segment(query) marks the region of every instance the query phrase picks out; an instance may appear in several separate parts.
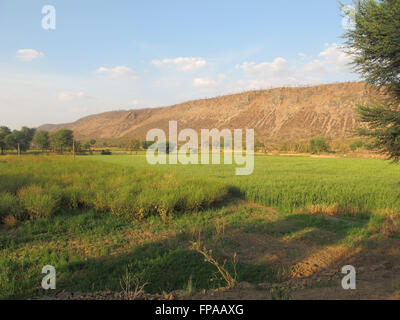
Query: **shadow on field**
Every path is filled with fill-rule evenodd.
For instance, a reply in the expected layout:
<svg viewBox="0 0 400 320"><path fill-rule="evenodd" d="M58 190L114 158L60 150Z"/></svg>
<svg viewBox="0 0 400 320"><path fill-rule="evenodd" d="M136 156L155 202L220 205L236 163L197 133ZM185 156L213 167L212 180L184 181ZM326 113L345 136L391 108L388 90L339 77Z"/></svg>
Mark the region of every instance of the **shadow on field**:
<svg viewBox="0 0 400 320"><path fill-rule="evenodd" d="M271 283L281 281L282 269L286 269L288 277L307 277L326 268L343 263L346 255L338 250L330 250L325 248L336 245L357 229L362 229L368 221L345 221L298 214L274 222L257 220L241 222L240 226L228 225L225 235L216 236L213 224L201 230L203 244L215 251L214 255L220 262L227 260L227 267L233 274L232 257L236 251L240 261L237 267L238 280L255 283ZM110 290L121 291L120 281L127 268L131 274L140 275L143 281L147 282L146 291L153 293L183 289L188 285L189 279L192 279L194 286L197 290L221 287L225 284L216 275L216 268L205 261L201 255L188 249L188 241L193 240L193 235L186 232L175 235L174 239L169 238L138 247L127 253L69 263L58 270L58 286L63 289L86 292Z"/></svg>
<svg viewBox="0 0 400 320"><path fill-rule="evenodd" d="M92 292L108 290L122 292L121 281L127 269L131 275L139 276L144 282L148 283L145 290L150 293L159 293L182 289L186 289L190 280L195 291L222 287L226 285L217 273L216 268L204 260L203 256L196 252L190 250L174 240L167 239L138 247L127 253L97 258L92 258L85 261L73 262L57 269L57 289L73 292ZM273 282L276 276L273 268L266 267L261 265L254 265L240 262L237 266L238 278L244 280L256 283L263 282ZM228 262L225 267L233 274L234 270L232 263ZM188 237L185 233L180 237Z"/></svg>
<svg viewBox="0 0 400 320"><path fill-rule="evenodd" d="M252 263L263 263L267 265L281 266L287 268L302 263L316 265L316 268L308 268L315 272L327 268L337 260L337 264L341 264L349 258L349 253L355 249L368 251L379 246L374 236L382 237L384 235L371 229L372 214L364 214L360 217L315 215L299 213L280 216L274 209L247 202L242 205L236 206L237 212L234 218L226 220L224 235L218 234L215 246L223 252L226 257L231 256L236 251L242 260ZM310 275L310 270L302 275L300 270L298 276Z"/></svg>
<svg viewBox="0 0 400 320"><path fill-rule="evenodd" d="M19 244L39 239L46 242L56 235L84 237L88 233L100 236L105 246L95 238L88 237L84 248L99 246L100 257L86 258L89 254L80 252L77 248L67 248L61 247L51 251L56 257L54 265L46 255L40 259L40 265L50 264L55 266L57 271L57 291L63 290L73 292L122 291L121 281L127 269L131 275L137 275L148 284L145 289L147 293L159 293L188 288L191 282L194 291L223 287L225 284L216 273L216 268L205 260L199 253L189 250L190 241L196 241L200 231L202 244L213 251L213 256L222 264L226 261L226 267L233 276L234 272L232 261L234 253L238 254L239 262L236 268L239 282L245 281L256 284L265 283L285 283L290 280L302 280L319 276L326 271L338 271L345 265L350 264L356 267L373 264L388 260L396 263L400 261L400 239L386 238L370 230L370 217L356 218L340 216L334 217L304 214L279 215L274 209L233 197L224 201L218 209L189 214L182 218L180 214L168 221L154 219L143 221L143 225L134 226L113 215L103 215L92 211L83 213L78 211L57 214L57 218L25 226L21 233L26 233L26 239L20 239ZM107 237L113 239L116 230L121 230L121 238L125 241L114 246L112 241L106 242ZM132 229L132 238L123 238L122 230ZM146 243L136 241L137 233L148 233L144 238ZM27 282L19 291L26 292L33 289L32 284ZM73 260L66 252L65 260L58 257L69 250L76 253ZM38 288L37 295L49 294ZM239 189L233 189L230 193L240 194ZM40 286L40 281L35 281L35 288ZM157 227L151 228L151 223L156 223ZM39 271L34 277L41 276Z"/></svg>

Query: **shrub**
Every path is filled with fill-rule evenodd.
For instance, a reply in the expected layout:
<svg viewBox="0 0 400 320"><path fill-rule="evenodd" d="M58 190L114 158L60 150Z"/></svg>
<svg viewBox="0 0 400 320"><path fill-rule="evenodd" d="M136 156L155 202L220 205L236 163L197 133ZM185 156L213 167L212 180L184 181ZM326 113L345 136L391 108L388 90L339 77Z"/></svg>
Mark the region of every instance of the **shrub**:
<svg viewBox="0 0 400 320"><path fill-rule="evenodd" d="M10 228L14 227L17 223L17 219L13 216L11 215L9 215L5 217L3 221L5 225L9 227Z"/></svg>
<svg viewBox="0 0 400 320"><path fill-rule="evenodd" d="M374 143L366 143L364 146L365 149L371 151L375 149L376 148Z"/></svg>
<svg viewBox="0 0 400 320"><path fill-rule="evenodd" d="M108 150L103 150L101 151L101 155L112 155L112 152L111 151L107 149Z"/></svg>
<svg viewBox="0 0 400 320"><path fill-rule="evenodd" d="M353 143L350 146L350 147L352 151L356 151L359 147L360 148L364 146L364 143L361 141L357 141Z"/></svg>
<svg viewBox="0 0 400 320"><path fill-rule="evenodd" d="M66 188L63 191L61 202L62 207L66 208L75 209L79 208L84 207L85 203L83 199L85 198L82 194L84 191L79 188L80 187L74 186L70 186Z"/></svg>
<svg viewBox="0 0 400 320"><path fill-rule="evenodd" d="M32 185L18 191L19 197L25 209L29 215L29 219L49 218L55 211L59 203L58 199L54 198L51 194L45 193L41 187L36 185Z"/></svg>
<svg viewBox="0 0 400 320"><path fill-rule="evenodd" d="M15 218L20 219L22 215L23 211L21 206L18 200L15 196L10 193L5 192L1 192L3 193L0 193L0 223L4 222L4 219L9 216L13 216Z"/></svg>
<svg viewBox="0 0 400 320"><path fill-rule="evenodd" d="M325 139L321 137L311 140L310 145L310 151L313 153L319 154L319 153L328 151L328 147Z"/></svg>

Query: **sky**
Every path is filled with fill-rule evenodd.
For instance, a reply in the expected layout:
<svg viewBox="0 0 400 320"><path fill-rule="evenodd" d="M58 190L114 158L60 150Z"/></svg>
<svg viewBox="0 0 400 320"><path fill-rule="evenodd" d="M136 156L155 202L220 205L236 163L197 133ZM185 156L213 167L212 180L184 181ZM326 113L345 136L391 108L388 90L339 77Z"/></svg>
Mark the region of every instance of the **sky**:
<svg viewBox="0 0 400 320"><path fill-rule="evenodd" d="M75 121L84 116L107 111L166 106L190 100L210 97L256 89L267 89L273 87L307 85L358 80L358 76L352 72L348 64L352 58L342 50L344 29L343 20L337 0L273 0L148 0L144 1L128 0L109 1L103 0L0 0L0 124L17 130L23 125L34 127L47 123L62 123ZM55 20L52 11L41 11L50 4L55 10ZM54 20L56 28L48 28Z"/></svg>

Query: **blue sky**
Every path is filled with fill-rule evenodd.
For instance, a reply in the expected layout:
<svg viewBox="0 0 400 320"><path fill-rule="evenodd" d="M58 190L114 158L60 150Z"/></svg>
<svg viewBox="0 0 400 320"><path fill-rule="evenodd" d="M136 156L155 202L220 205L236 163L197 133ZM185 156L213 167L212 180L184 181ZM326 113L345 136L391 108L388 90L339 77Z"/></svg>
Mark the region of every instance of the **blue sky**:
<svg viewBox="0 0 400 320"><path fill-rule="evenodd" d="M57 123L74 121L85 115L112 110L164 106L188 100L251 90L289 85L302 85L359 79L346 65L351 60L340 48L344 31L337 0L276 1L264 0L231 1L151 0L146 1L64 0L53 1L25 0L0 0L0 123L15 128L25 125L36 126L45 123ZM51 4L56 10L56 30L42 29L42 8Z"/></svg>

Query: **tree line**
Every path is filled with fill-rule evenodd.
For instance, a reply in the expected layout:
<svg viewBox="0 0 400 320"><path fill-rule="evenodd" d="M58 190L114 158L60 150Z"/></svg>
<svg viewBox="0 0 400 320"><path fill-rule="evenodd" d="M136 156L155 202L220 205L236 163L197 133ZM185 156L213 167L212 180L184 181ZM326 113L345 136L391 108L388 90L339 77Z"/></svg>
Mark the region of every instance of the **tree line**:
<svg viewBox="0 0 400 320"><path fill-rule="evenodd" d="M5 126L0 126L0 152L2 155L9 151L25 152L31 149L40 150L43 152L53 152L62 153L66 151L74 151L78 153L85 151L92 153L93 149L98 143L96 140L92 139L85 142L78 141L74 139L73 131L68 129L61 129L54 132L51 132L43 130L38 130L34 128L22 127L21 130L12 130ZM119 145L120 148L125 148L131 151L147 150L155 141L142 141L135 139L126 142ZM103 141L102 146L107 147L107 143Z"/></svg>
<svg viewBox="0 0 400 320"><path fill-rule="evenodd" d="M5 126L0 126L0 151L2 155L9 150L15 150L19 152L25 152L34 147L43 151L63 152L69 150L71 150L74 144L74 139L73 132L68 129L61 129L54 132L50 132L43 130L37 130L34 128L22 127L21 130L11 130Z"/></svg>

